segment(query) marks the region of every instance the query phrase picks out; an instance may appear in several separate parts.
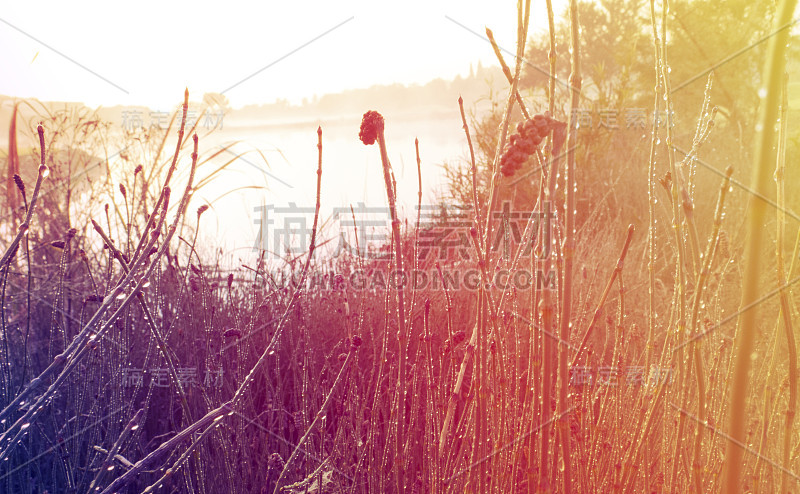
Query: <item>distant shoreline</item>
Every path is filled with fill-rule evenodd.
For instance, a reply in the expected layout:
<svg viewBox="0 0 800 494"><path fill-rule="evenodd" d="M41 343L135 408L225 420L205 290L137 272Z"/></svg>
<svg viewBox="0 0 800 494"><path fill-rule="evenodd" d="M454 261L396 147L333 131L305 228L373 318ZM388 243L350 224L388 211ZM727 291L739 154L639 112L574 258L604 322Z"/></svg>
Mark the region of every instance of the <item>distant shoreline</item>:
<svg viewBox="0 0 800 494"><path fill-rule="evenodd" d="M491 109L490 94L503 94L508 86L499 66L484 67L480 65L466 77L457 77L451 80L435 79L423 85L378 85L307 98L299 106L279 97L271 103L250 104L237 108L229 107L226 96L216 93L192 94L189 106L190 117L198 118L206 111L204 120L217 121L222 114L223 132L226 127L239 130L249 128L258 129L291 128L313 124L333 126L358 124L364 112L371 109L379 111L391 122L418 121L422 118L436 120L454 118L459 119L457 98L463 97L466 110L481 112ZM23 134L30 123L38 119L34 108L41 108L42 113L67 111L77 114L92 115L119 128L129 128L133 119L146 129L154 120L164 129L179 106L179 100L172 108L149 108L143 105L133 105L92 108L78 102L41 102L37 100L0 95L0 146L7 146L10 120L15 102L28 101L32 105L20 104L17 125Z"/></svg>

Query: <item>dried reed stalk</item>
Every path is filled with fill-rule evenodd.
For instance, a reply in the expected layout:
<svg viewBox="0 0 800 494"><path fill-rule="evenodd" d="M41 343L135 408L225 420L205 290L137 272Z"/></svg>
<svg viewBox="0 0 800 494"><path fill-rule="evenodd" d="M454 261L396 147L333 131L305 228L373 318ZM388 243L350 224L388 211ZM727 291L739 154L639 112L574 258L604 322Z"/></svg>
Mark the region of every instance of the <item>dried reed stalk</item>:
<svg viewBox="0 0 800 494"><path fill-rule="evenodd" d="M787 343L789 375L789 400L787 408L784 433L782 459L781 492L788 492L788 469L790 465L790 449L797 404L797 387L798 383L797 352L793 329L791 307L787 291L783 290L779 293L781 307L780 312L783 320ZM777 229L776 242L777 274L779 286L787 283L783 248L785 225L785 158L787 133L788 101L788 75L784 74L782 89L782 96L778 142L778 149L775 175L777 190Z"/></svg>
<svg viewBox="0 0 800 494"><path fill-rule="evenodd" d="M581 82L579 13L577 0L571 0L569 7L570 28L571 70L569 81L571 91L570 108L570 115L567 138L567 154L565 178L565 193L566 197L565 226L563 245L563 284L560 319L560 339L565 342L570 340L572 317L573 266L575 251L575 188L577 187L575 173L578 124L577 113L580 103ZM567 494L571 491L571 455L570 432L568 421L559 420L559 434L564 465L562 476L562 490ZM558 403L558 413L561 418L568 412L568 391L569 379L568 356L569 348L562 344L559 349L559 379L560 383Z"/></svg>
<svg viewBox="0 0 800 494"><path fill-rule="evenodd" d="M711 267L718 242L722 221L725 197L730 187L730 183L733 167L728 167L719 192L712 229L703 259L703 265L699 272L692 304L691 322L691 332L693 340L693 356L698 398L698 410L697 417L701 422L697 424L692 465L695 488L698 492L703 492L703 481L702 477L703 465L701 456L703 435L705 427L703 422L707 420L705 377L704 366L701 351L701 341L699 337L700 323L700 317L699 313L705 288L709 278Z"/></svg>
<svg viewBox="0 0 800 494"><path fill-rule="evenodd" d="M377 141L379 147L385 185L391 218L392 234L395 251L395 265L400 278L404 280L402 241L396 206L396 193L392 170L387 151L384 130L384 119L378 112L370 111L365 113L362 121L360 137L364 145L370 145ZM398 493L402 494L405 488L404 483L405 416L406 376L408 334L405 319L404 291L401 285L397 290L397 319L398 329L397 333L398 351L398 388L397 419L394 467L396 476Z"/></svg>
<svg viewBox="0 0 800 494"><path fill-rule="evenodd" d="M722 491L733 493L739 491L746 430L746 421L749 373L752 361L753 344L757 330L757 309L751 306L758 298L764 218L767 203L760 198L767 196L771 177L772 163L775 158L773 147L775 139L775 123L777 119L789 32L797 0L783 0L779 3L775 20L776 34L770 39L762 78L766 94L761 103L756 136L755 164L752 174L752 187L755 191L748 213L742 298L742 307L749 308L740 315L739 333L736 339L736 358L733 372L732 391L729 404L730 414L729 430L730 438L727 444L725 457L726 461Z"/></svg>

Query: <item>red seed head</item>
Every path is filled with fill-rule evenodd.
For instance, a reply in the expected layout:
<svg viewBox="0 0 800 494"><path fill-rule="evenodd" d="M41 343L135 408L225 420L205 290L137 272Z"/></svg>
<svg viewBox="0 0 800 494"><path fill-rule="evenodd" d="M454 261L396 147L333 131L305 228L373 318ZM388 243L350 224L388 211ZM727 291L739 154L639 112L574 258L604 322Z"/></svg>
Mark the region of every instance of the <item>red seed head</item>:
<svg viewBox="0 0 800 494"><path fill-rule="evenodd" d="M17 187L22 194L25 195L25 187L24 183L22 179L18 174L13 174L13 179Z"/></svg>
<svg viewBox="0 0 800 494"><path fill-rule="evenodd" d="M370 145L374 143L378 136L378 135L382 133L384 129L384 120L380 113L373 111L368 111L363 116L359 136L360 140L366 145Z"/></svg>

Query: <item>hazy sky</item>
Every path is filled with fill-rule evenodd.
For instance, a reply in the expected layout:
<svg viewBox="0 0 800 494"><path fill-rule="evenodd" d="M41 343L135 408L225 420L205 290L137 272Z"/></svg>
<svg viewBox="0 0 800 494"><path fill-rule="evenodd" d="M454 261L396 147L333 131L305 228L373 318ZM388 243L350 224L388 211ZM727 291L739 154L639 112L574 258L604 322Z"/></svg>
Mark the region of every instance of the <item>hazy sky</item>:
<svg viewBox="0 0 800 494"><path fill-rule="evenodd" d="M492 29L501 47L513 53L516 39L516 2L428 1L380 2L370 1L322 2L178 2L145 0L134 2L8 2L0 13L0 68L0 94L54 101L80 101L90 105L141 104L164 109L180 101L185 86L197 101L206 92L224 92L233 106L273 101L281 97L297 103L305 97L377 84L400 83L423 83L437 77L449 78L468 74L470 63L495 64L490 44L473 33L483 34L485 25ZM531 30L546 29L545 3L540 1L532 5ZM564 0L553 0L557 15L563 10Z"/></svg>

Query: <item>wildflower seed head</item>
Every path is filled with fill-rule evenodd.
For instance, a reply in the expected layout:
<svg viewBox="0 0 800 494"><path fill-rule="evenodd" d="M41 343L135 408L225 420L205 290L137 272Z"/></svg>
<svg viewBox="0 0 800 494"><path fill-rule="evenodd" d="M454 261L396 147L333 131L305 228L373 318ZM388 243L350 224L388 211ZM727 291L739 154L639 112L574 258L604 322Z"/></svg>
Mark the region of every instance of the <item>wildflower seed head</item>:
<svg viewBox="0 0 800 494"><path fill-rule="evenodd" d="M368 111L363 116L359 136L360 140L366 145L370 145L375 142L379 134L382 134L384 127L384 120L380 113L373 111Z"/></svg>
<svg viewBox="0 0 800 494"><path fill-rule="evenodd" d="M201 205L197 210L197 213L198 219L207 209L208 211L209 207L208 205Z"/></svg>
<svg viewBox="0 0 800 494"><path fill-rule="evenodd" d="M277 453L272 453L268 459L267 466L269 470L274 471L281 471L284 467L285 463L281 456Z"/></svg>
<svg viewBox="0 0 800 494"><path fill-rule="evenodd" d="M238 329L232 328L226 330L223 334L223 336L227 338L234 337L238 337L242 334L241 333Z"/></svg>
<svg viewBox="0 0 800 494"><path fill-rule="evenodd" d="M139 166L138 164L134 171L134 176L138 175L139 173L143 171L143 166L140 164Z"/></svg>
<svg viewBox="0 0 800 494"><path fill-rule="evenodd" d="M127 195L126 189L124 185L125 184L120 183L119 185L119 189L124 199L125 197L126 199Z"/></svg>
<svg viewBox="0 0 800 494"><path fill-rule="evenodd" d="M14 174L13 179L17 187L22 194L24 197L25 195L25 187L24 183L22 179L18 174Z"/></svg>
<svg viewBox="0 0 800 494"><path fill-rule="evenodd" d="M553 149L559 149L564 140L566 124L552 118L548 113L536 115L532 118L524 122L520 122L516 127L516 132L511 135L504 149L500 162L501 171L505 177L512 176L527 160L529 156L535 153L542 141L553 131Z"/></svg>

